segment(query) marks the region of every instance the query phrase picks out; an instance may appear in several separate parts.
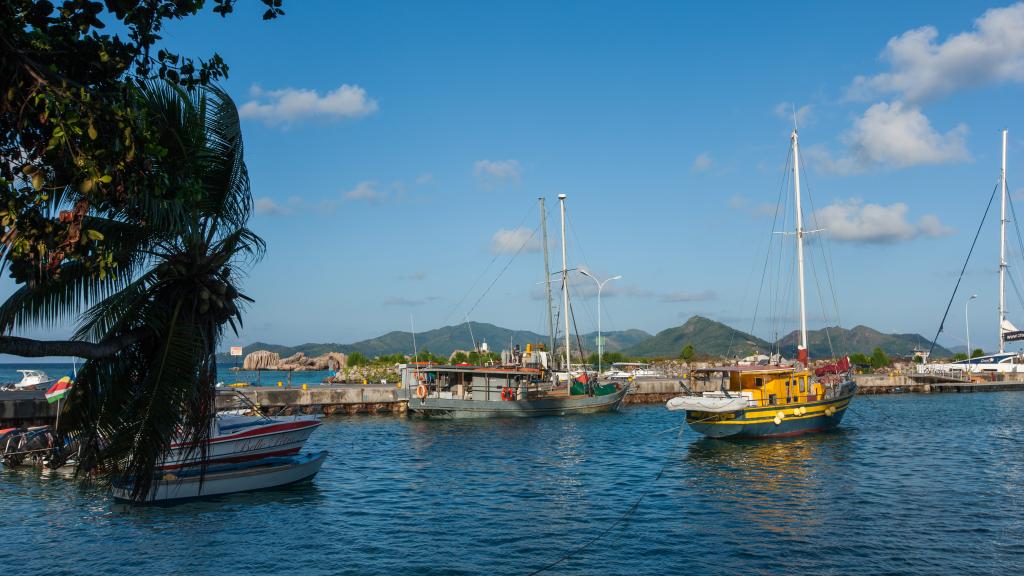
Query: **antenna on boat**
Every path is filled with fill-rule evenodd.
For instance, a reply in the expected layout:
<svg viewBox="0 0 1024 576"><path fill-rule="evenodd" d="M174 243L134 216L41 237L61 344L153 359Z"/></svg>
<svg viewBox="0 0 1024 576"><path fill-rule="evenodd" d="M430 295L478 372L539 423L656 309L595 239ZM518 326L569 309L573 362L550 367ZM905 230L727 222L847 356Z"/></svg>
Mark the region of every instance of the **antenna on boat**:
<svg viewBox="0 0 1024 576"><path fill-rule="evenodd" d="M414 319L412 314L410 314L410 322L411 326L412 336L414 351L414 363L418 363L418 352L417 348L415 332Z"/></svg>
<svg viewBox="0 0 1024 576"><path fill-rule="evenodd" d="M795 103L791 103L792 116L793 118L794 133L798 130L797 115L795 105Z"/></svg>
<svg viewBox="0 0 1024 576"><path fill-rule="evenodd" d="M797 256L798 264L800 319L801 326L800 341L797 351L798 361L808 366L807 335L807 328L805 302L804 269L803 240L804 232L802 220L800 185L799 154L798 135L795 128L791 135L793 155L793 168L796 223Z"/></svg>
<svg viewBox="0 0 1024 576"><path fill-rule="evenodd" d="M1006 214L1006 161L1007 139L1007 129L1002 129L1002 159L1000 180L1001 194L1000 246L999 281L999 354L1004 353L1005 349L1003 335L1004 330L1003 325L1005 321L1005 290L1004 286L1007 264L1005 256ZM970 349L967 355L970 359Z"/></svg>
<svg viewBox="0 0 1024 576"><path fill-rule="evenodd" d="M565 199L568 197L564 194L559 194L558 197L560 204L561 226L561 247L563 268L562 269L563 313L565 328L565 366L567 381L567 395L571 395L570 333L568 306L568 274L566 244L565 207Z"/></svg>
<svg viewBox="0 0 1024 576"><path fill-rule="evenodd" d="M541 226L543 235L544 268L545 278L545 285L547 304L548 333L550 346L549 354L554 354L555 347L554 342L555 338L555 334L553 314L553 302L551 286L551 276L549 262L548 237L546 221L546 209L544 196L539 198L541 217Z"/></svg>

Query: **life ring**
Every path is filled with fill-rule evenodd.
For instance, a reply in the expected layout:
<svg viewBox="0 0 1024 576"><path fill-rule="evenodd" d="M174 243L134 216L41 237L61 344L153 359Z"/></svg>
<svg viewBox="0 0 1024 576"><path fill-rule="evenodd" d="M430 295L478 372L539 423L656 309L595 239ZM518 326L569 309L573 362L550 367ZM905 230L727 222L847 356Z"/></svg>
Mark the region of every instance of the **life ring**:
<svg viewBox="0 0 1024 576"><path fill-rule="evenodd" d="M427 397L428 392L427 388L425 384L419 384L416 390L416 394L418 398L422 401Z"/></svg>
<svg viewBox="0 0 1024 576"><path fill-rule="evenodd" d="M512 387L506 387L502 388L501 397L503 401L508 401L514 400L515 396Z"/></svg>

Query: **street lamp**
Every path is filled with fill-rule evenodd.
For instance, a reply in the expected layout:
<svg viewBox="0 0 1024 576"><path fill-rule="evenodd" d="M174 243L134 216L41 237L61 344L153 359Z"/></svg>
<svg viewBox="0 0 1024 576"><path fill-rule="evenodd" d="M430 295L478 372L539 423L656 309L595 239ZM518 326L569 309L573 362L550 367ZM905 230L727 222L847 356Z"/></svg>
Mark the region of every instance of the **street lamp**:
<svg viewBox="0 0 1024 576"><path fill-rule="evenodd" d="M601 373L603 353L603 341L601 329L601 293L605 284L612 280L622 279L622 275L617 275L600 281L594 276L581 268L579 272L595 281L598 289L597 293L598 297L598 377Z"/></svg>
<svg viewBox="0 0 1024 576"><path fill-rule="evenodd" d="M969 322L968 309L970 301L977 298L976 294L969 297L965 303L965 321L966 329L967 351L967 358L968 369L969 371L972 357L972 352L970 344L969 329Z"/></svg>

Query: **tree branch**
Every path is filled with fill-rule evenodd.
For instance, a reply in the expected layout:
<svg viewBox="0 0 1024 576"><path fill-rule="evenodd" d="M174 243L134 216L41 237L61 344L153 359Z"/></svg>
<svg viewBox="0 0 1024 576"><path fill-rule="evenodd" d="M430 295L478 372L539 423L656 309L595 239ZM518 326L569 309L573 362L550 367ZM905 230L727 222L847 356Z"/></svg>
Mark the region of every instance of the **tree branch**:
<svg viewBox="0 0 1024 576"><path fill-rule="evenodd" d="M97 343L73 340L67 341L50 341L11 336L0 336L0 353L24 357L69 356L96 360L110 357L141 340L146 331L141 329L120 336Z"/></svg>

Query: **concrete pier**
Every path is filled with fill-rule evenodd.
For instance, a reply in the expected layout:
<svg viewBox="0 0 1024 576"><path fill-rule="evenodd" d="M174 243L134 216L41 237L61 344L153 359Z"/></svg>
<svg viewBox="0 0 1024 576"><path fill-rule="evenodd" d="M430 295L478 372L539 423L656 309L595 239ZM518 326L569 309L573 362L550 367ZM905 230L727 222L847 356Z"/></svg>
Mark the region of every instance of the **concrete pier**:
<svg viewBox="0 0 1024 576"><path fill-rule="evenodd" d="M53 423L57 415L57 403L51 404L47 402L44 390L36 391L0 391L0 428L41 425Z"/></svg>
<svg viewBox="0 0 1024 576"><path fill-rule="evenodd" d="M407 399L406 391L393 385L379 385L340 384L336 385L311 385L305 390L298 387L248 387L233 389L221 389L217 399L218 409L246 408L245 402L239 400L238 395L270 415L299 413L329 415L384 414L405 415ZM871 375L856 375L860 394L929 393L962 393L1013 390L1024 390L1024 380L946 381L916 378L903 375ZM0 428L46 424L52 424L57 414L57 405L47 403L43 391L2 391L0 395ZM634 381L632 391L623 399L623 404L661 404L682 392L678 378L666 379L639 379Z"/></svg>

